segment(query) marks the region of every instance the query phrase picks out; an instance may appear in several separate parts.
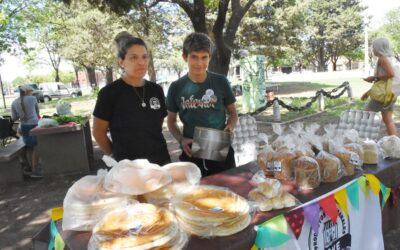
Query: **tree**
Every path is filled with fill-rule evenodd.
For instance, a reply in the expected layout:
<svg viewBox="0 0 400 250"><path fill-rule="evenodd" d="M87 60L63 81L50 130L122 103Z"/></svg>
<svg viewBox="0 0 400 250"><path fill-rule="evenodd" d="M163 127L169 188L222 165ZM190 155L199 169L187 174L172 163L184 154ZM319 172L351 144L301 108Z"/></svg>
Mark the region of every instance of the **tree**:
<svg viewBox="0 0 400 250"><path fill-rule="evenodd" d="M398 13L400 12L400 7L393 9L386 14L384 18L383 31L387 34L389 39L390 39L391 45L395 53L398 60L400 60L400 17Z"/></svg>
<svg viewBox="0 0 400 250"><path fill-rule="evenodd" d="M256 2L249 10L247 15L243 19L239 31L235 49L235 52L241 48L247 48L250 54L261 54L267 57L267 65L272 65L277 66L285 61L290 65L295 64L301 64L300 57L296 57L294 51L298 51L301 45L300 39L304 25L304 19L302 7L293 0L261 0Z"/></svg>
<svg viewBox="0 0 400 250"><path fill-rule="evenodd" d="M43 0L36 5L31 5L23 12L24 18L27 23L27 27L29 39L37 45L34 49L27 50L29 52L26 56L26 62L33 64L42 63L50 66L54 69L56 82L60 81L59 69L61 61L60 50L60 38L65 35L65 28L64 23L67 17L67 13L65 12L65 8L62 3L55 2L51 0ZM48 55L45 59L40 56L43 51Z"/></svg>
<svg viewBox="0 0 400 250"><path fill-rule="evenodd" d="M181 0L156 0L152 1L134 0L122 0L118 1L100 0L88 0L91 4L104 10L108 6L113 10L121 14L128 13L134 9L144 5L150 8L161 2L165 2L177 5L186 13L192 25L193 29L197 32L207 33L214 41L215 47L209 67L211 71L221 73L226 75L228 71L233 47L237 32L241 21L255 0L229 0L213 1L195 0L191 1ZM63 0L66 2L71 2L71 0Z"/></svg>
<svg viewBox="0 0 400 250"><path fill-rule="evenodd" d="M304 38L305 56L311 59L318 71L326 71L329 60L331 60L335 68L336 62L339 57L356 48L362 46L363 19L361 13L363 10L359 0L338 0L330 1L308 0L305 14L306 18L306 32Z"/></svg>

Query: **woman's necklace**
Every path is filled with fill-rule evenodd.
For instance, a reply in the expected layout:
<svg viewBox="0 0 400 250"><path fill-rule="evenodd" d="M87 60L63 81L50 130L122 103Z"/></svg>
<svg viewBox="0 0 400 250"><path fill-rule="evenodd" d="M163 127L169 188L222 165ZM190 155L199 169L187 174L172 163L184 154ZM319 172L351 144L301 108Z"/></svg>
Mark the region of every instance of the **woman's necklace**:
<svg viewBox="0 0 400 250"><path fill-rule="evenodd" d="M136 94L141 101L141 105L144 109L146 107L145 98L145 89L146 83L144 83L143 88L143 97L140 97L139 93L135 87L132 87L134 90Z"/></svg>

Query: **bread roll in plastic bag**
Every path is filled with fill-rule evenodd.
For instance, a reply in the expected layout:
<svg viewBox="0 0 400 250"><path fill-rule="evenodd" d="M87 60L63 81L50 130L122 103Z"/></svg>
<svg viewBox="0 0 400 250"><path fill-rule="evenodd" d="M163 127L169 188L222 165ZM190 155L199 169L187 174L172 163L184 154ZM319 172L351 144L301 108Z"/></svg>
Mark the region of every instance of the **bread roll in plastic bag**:
<svg viewBox="0 0 400 250"><path fill-rule="evenodd" d="M363 148L364 154L364 158L363 160L364 164L377 164L379 156L379 152L377 143L373 140L370 140L368 139L364 141L361 144Z"/></svg>
<svg viewBox="0 0 400 250"><path fill-rule="evenodd" d="M98 220L107 212L123 205L137 203L136 196L132 196L108 191L103 188L104 178L106 174L106 170L99 170L97 175L92 175L84 176L73 184L68 190L63 203L63 222L62 224L63 230L90 231Z"/></svg>
<svg viewBox="0 0 400 250"><path fill-rule="evenodd" d="M318 163L316 160L310 157L306 156L303 156L298 158L293 162L295 181L297 186L299 190L304 190L313 189L319 186L321 181L320 171Z"/></svg>
<svg viewBox="0 0 400 250"><path fill-rule="evenodd" d="M292 161L296 158L296 154L295 153L288 150L285 150L281 151L275 152L273 158L271 162L268 162L268 168L274 172L274 177L281 180L292 180L293 178L293 172Z"/></svg>
<svg viewBox="0 0 400 250"><path fill-rule="evenodd" d="M147 159L138 159L133 161L127 160L121 160L117 165L110 169L104 180L104 186L108 191L133 195L139 195L151 192L156 190L172 182L172 178L168 171L162 169L159 165L150 163Z"/></svg>
<svg viewBox="0 0 400 250"><path fill-rule="evenodd" d="M378 141L378 145L382 150L382 154L383 158L391 158L396 159L400 158L400 138L395 135L390 135L392 136L385 136Z"/></svg>
<svg viewBox="0 0 400 250"><path fill-rule="evenodd" d="M319 151L321 152L317 153L315 158L317 161L319 165L321 178L322 182L335 182L342 178L344 174L344 167L339 158L325 151Z"/></svg>

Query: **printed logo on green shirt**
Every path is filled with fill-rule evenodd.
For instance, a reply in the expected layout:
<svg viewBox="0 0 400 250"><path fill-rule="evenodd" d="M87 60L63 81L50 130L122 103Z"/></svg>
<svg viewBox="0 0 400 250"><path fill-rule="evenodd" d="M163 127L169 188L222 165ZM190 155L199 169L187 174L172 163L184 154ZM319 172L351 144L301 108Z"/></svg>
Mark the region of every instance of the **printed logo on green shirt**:
<svg viewBox="0 0 400 250"><path fill-rule="evenodd" d="M192 95L187 99L184 98L186 97L181 97L181 106L183 110L188 109L195 109L204 108L202 109L209 108L215 108L216 102L217 104L218 99L216 95L214 95L214 91L211 89L207 89L201 99L198 99L194 98L194 95Z"/></svg>

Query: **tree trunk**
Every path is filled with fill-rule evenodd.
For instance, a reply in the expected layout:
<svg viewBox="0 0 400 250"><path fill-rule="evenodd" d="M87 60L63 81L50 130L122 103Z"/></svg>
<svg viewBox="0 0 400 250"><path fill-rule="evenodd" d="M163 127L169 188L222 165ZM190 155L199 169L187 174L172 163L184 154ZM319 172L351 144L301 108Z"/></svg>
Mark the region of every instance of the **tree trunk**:
<svg viewBox="0 0 400 250"><path fill-rule="evenodd" d="M60 68L55 68L55 80L56 82L60 82L59 69Z"/></svg>
<svg viewBox="0 0 400 250"><path fill-rule="evenodd" d="M98 86L97 81L95 73L95 68L92 66L84 66L86 70L87 74L87 77L91 87L94 88Z"/></svg>
<svg viewBox="0 0 400 250"><path fill-rule="evenodd" d="M106 69L106 84L111 84L109 83L113 82L113 68L111 66L107 66Z"/></svg>
<svg viewBox="0 0 400 250"><path fill-rule="evenodd" d="M153 82L156 82L156 73L154 64L153 55L151 50L148 50L149 55L149 59L148 74L150 78L149 80Z"/></svg>
<svg viewBox="0 0 400 250"><path fill-rule="evenodd" d="M337 71L337 60L333 60L335 61L332 61L333 69L333 71Z"/></svg>
<svg viewBox="0 0 400 250"><path fill-rule="evenodd" d="M79 80L78 69L75 65L74 68L75 76L75 80L74 84L76 88L77 87L80 88L80 84Z"/></svg>
<svg viewBox="0 0 400 250"><path fill-rule="evenodd" d="M322 47L318 49L318 64L317 71L320 72L324 72L326 67L325 64L325 54L324 47L323 49Z"/></svg>
<svg viewBox="0 0 400 250"><path fill-rule="evenodd" d="M349 69L350 71L352 68L352 60L349 59L348 61Z"/></svg>
<svg viewBox="0 0 400 250"><path fill-rule="evenodd" d="M219 49L214 50L211 59L209 66L209 70L216 73L222 74L226 76L229 70L230 61L231 55L231 50L226 48L225 45L217 45L215 46Z"/></svg>

